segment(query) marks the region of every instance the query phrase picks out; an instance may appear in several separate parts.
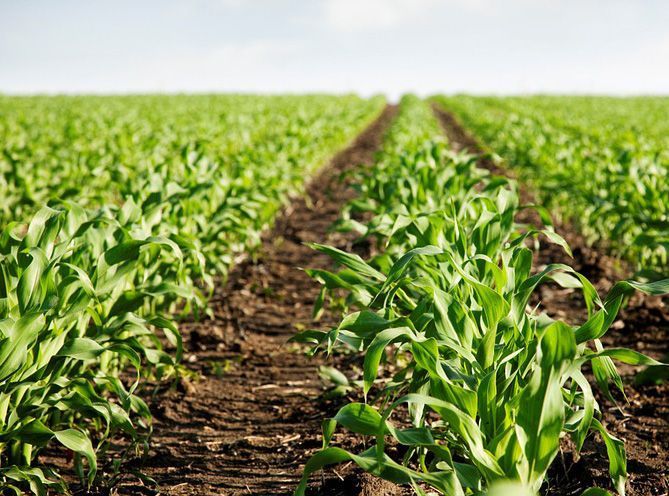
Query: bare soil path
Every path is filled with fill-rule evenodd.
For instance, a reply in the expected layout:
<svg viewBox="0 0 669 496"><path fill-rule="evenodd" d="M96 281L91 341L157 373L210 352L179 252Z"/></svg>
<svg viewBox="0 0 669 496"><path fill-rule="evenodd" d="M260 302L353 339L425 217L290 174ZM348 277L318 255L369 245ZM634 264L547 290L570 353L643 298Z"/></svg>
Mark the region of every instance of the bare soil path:
<svg viewBox="0 0 669 496"><path fill-rule="evenodd" d="M599 394L597 398L603 413L603 421L611 433L626 441L629 479L628 496L669 495L669 384L634 385L634 378L641 368L621 365L618 369L623 377L628 403L618 394L616 398L621 410ZM603 340L605 346L614 347L625 346L659 359L669 351L669 300L638 295L633 298ZM594 485L613 490L609 481L606 454L602 440L598 436L587 439L579 459L575 460L569 445L565 442L563 454L554 464L546 493L562 496L578 495L585 489ZM567 240L575 257L570 259L554 245L543 245L535 263L537 267L552 262L562 262L570 265L588 277L596 286L602 296L617 281L629 276L630 272L617 261L595 247L590 247L571 225L556 225L556 230ZM581 321L586 314L585 305L577 292L544 285L534 303L540 302L549 315L571 322ZM435 104L433 109L454 149L478 153L483 151L481 145L463 128L452 114ZM478 163L496 174L513 176L512 172L502 168L484 156ZM520 184L521 199L526 203L532 203L532 195ZM537 222L536 218L523 218L521 222Z"/></svg>
<svg viewBox="0 0 669 496"><path fill-rule="evenodd" d="M320 286L297 268L329 266L329 260L303 244L310 241L327 242L347 249L346 237L328 232L345 202L355 194L341 178L342 173L356 167L372 164L386 131L396 112L396 107L390 106L346 149L338 154L309 184L304 198L295 200L277 220L275 226L264 238L262 248L255 260L242 263L235 268L227 284L214 299L215 319L185 326L185 365L202 376L199 380L183 380L177 390L158 395L152 407L156 420L150 455L138 468L156 481L161 495L284 495L292 493L301 474L301 467L311 453L320 447L320 424L327 406L318 399L323 391L317 368L320 361L306 357L302 351L286 342L300 325L310 327L313 304ZM134 482L118 488L122 494L156 494L155 489L145 488Z"/></svg>

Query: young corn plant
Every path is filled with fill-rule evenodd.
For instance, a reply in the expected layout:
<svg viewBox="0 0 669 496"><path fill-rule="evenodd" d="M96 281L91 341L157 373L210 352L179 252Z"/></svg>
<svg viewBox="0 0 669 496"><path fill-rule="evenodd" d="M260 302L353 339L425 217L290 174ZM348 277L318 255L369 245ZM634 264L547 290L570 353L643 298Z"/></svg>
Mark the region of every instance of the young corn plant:
<svg viewBox="0 0 669 496"><path fill-rule="evenodd" d="M41 469L33 464L40 450L52 441L74 452L75 469L88 487L96 480L97 452L104 450L111 435L121 433L138 446L149 432L151 416L147 405L135 394L141 377L172 374L181 354L181 337L174 322L161 312L179 299L193 300L197 293L175 280L185 256L178 244L169 238L145 235L147 220L131 200L119 209L102 209L94 213L71 203L42 208L27 225L9 225L0 236L0 418L0 485L18 492L27 486L34 494L45 494L48 487L67 491L55 472ZM173 355L164 352L159 333L173 346ZM131 375L121 375L127 369Z"/></svg>
<svg viewBox="0 0 669 496"><path fill-rule="evenodd" d="M514 480L528 494L538 493L558 452L561 436L570 435L579 451L589 433L599 433L606 446L614 488L623 495L627 473L624 444L605 430L593 391L581 368L590 363L598 385L610 398L609 383L623 388L612 359L635 364L658 364L654 360L628 349L604 349L600 340L610 327L625 297L635 289L656 295L669 292L669 281L644 284L631 281L617 283L603 300L585 277L564 264L551 264L537 271L533 266L532 240L541 235L569 250L565 242L549 227L540 230L514 223L521 206L513 183L477 169L471 157L450 155L441 142L424 142L392 137L409 145L401 152L386 153L360 190L368 194L353 205L366 205L377 215L366 224L352 224L365 235L383 239L384 250L367 262L360 257L323 245L313 245L342 265L341 271L309 270L325 287L317 305L322 305L329 290L345 291L350 309L337 327L327 332L308 330L294 338L328 353L341 346L354 350L364 356L362 401L347 404L323 424L323 448L308 461L296 495L304 494L310 474L329 464L352 461L366 471L396 483L411 484L420 495L426 486L447 495L481 494ZM581 291L588 311L587 319L578 326L557 320L529 304L533 291L546 280ZM371 447L357 454L330 445L336 428L370 438ZM420 114L420 102L407 100L404 120ZM378 373L385 363L393 373L389 378ZM403 133L411 127L401 123L390 132Z"/></svg>

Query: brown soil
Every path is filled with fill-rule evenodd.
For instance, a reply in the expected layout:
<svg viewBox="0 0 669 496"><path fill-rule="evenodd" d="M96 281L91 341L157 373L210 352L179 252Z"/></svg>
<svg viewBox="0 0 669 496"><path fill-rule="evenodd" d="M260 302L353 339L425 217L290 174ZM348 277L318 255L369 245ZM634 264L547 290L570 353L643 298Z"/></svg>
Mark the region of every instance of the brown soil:
<svg viewBox="0 0 669 496"><path fill-rule="evenodd" d="M619 365L619 371L623 377L628 403L618 393L617 397L619 409L602 395L596 396L603 414L603 423L612 434L626 441L629 479L628 494L632 496L665 495L669 493L669 384L655 385L635 385L633 380L642 368ZM662 358L669 350L669 305L667 299L635 295L603 340L607 347L627 347L647 354L657 359ZM566 443L551 472L546 493L561 496L580 494L583 490L594 485L613 490L608 475L608 464L604 446L599 436L592 436L587 440L578 460ZM604 254L603 250L588 246L582 236L569 224L558 224L555 229L568 241L575 257L571 259L554 245L543 244L535 262L537 267L552 262L567 263L591 279L602 296L617 281L627 276L630 272L623 263ZM586 311L583 301L575 291L545 285L540 288L535 303L541 302L543 309L551 316L572 322L582 321ZM455 149L478 153L485 151L473 137L466 132L454 116L435 105L434 109L447 136ZM479 164L497 174L514 175L484 155ZM521 186L521 200L531 204L532 195ZM527 214L519 221L536 223L536 219Z"/></svg>
<svg viewBox="0 0 669 496"><path fill-rule="evenodd" d="M337 155L308 186L305 198L296 200L280 216L274 228L265 236L258 256L237 266L213 302L215 319L185 326L185 366L200 375L199 379L182 380L177 390L158 395L151 406L155 419L150 455L136 467L157 482L157 491L134 480L121 484L117 489L121 494L210 495L262 495L291 494L299 480L304 461L321 446L320 423L335 404L322 399L323 383L318 374L320 360L306 357L303 349L286 342L299 328L328 324L312 322L311 311L320 286L297 268L330 266L329 260L303 244L312 241L325 242L350 250L350 238L328 232L345 202L355 194L341 178L343 171L371 164L397 108L389 106L375 122L349 147ZM323 480L336 476L334 471L327 471ZM366 494L366 484L359 485L359 494Z"/></svg>

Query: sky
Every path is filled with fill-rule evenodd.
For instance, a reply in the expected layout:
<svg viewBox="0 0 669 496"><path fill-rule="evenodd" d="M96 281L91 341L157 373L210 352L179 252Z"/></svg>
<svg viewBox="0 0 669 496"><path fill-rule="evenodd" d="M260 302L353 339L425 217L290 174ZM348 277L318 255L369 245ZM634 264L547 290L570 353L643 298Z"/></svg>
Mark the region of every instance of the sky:
<svg viewBox="0 0 669 496"><path fill-rule="evenodd" d="M213 0L0 0L0 93L22 93L255 92L259 93L310 92L385 94L393 98L407 91L422 94L467 92L504 94L529 93L669 94L669 1L663 0Z"/></svg>

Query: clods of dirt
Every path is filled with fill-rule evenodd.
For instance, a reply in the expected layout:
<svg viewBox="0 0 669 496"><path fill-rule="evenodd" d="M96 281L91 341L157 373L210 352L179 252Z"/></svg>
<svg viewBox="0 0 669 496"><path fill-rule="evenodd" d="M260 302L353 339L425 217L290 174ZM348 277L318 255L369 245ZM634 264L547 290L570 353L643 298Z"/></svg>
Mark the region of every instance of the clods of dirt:
<svg viewBox="0 0 669 496"><path fill-rule="evenodd" d="M406 487L399 486L365 473L358 469L354 469L349 471L348 475L338 477L326 481L319 490L312 492L309 496L323 495L332 496L409 496L413 494L413 491Z"/></svg>

